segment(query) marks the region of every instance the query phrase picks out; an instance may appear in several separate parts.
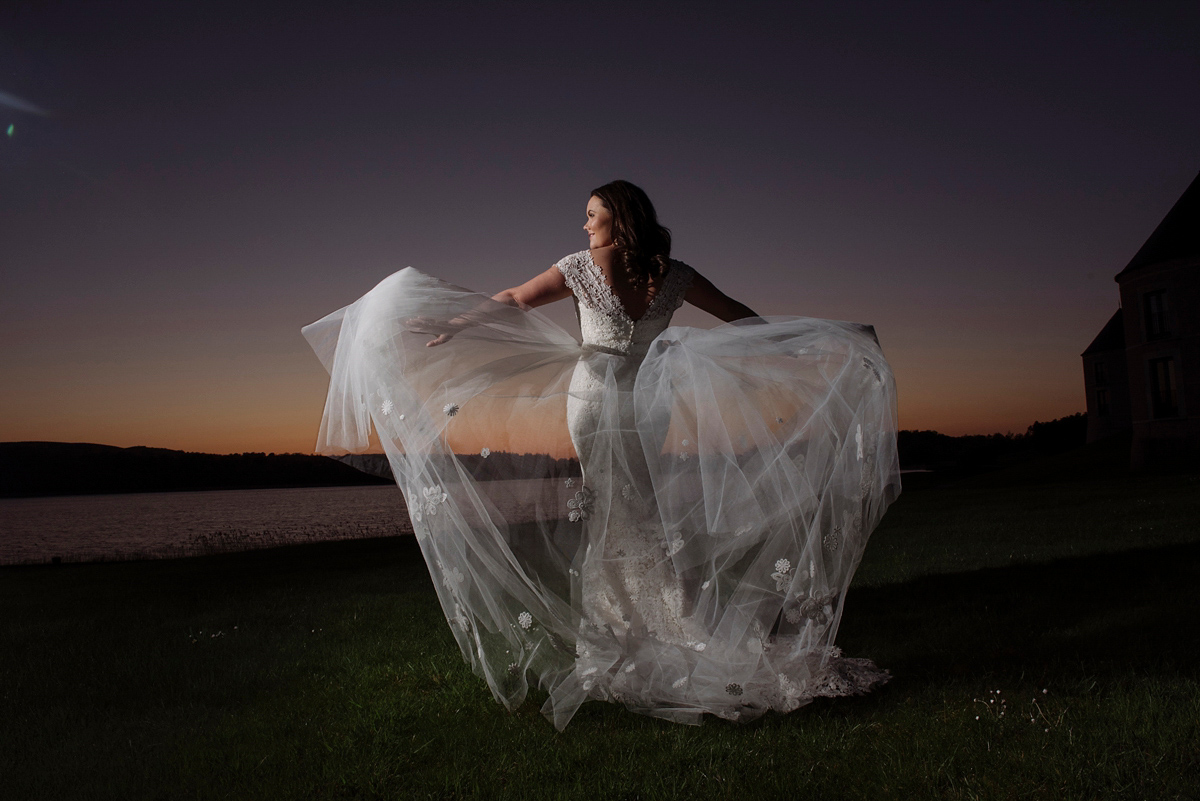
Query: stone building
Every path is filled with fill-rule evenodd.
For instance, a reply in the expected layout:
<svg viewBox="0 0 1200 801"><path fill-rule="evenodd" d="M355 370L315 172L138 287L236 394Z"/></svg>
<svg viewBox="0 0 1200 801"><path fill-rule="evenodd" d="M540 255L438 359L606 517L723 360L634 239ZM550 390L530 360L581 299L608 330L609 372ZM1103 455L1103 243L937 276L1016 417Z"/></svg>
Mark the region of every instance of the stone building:
<svg viewBox="0 0 1200 801"><path fill-rule="evenodd" d="M1082 355L1088 414L1088 442L1132 428L1131 465L1136 469L1150 468L1200 457L1200 179L1198 175L1126 267L1114 278L1119 286L1121 306Z"/></svg>
<svg viewBox="0 0 1200 801"><path fill-rule="evenodd" d="M1128 378L1126 364L1125 333L1122 309L1118 309L1083 354L1088 420L1087 441L1092 442L1105 437L1128 430L1131 426Z"/></svg>

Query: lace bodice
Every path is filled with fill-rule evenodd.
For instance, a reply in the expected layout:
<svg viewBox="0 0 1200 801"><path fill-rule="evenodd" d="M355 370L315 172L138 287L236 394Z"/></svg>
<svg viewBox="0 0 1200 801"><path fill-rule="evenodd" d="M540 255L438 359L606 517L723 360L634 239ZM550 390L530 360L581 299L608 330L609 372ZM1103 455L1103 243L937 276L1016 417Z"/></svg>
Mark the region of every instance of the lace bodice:
<svg viewBox="0 0 1200 801"><path fill-rule="evenodd" d="M632 319L613 290L605 281L601 270L592 259L590 251L585 250L565 257L556 264L573 294L584 344L623 354L643 354L653 340L668 327L673 313L681 306L695 274L694 270L682 262L673 260L661 286L643 315L636 320Z"/></svg>

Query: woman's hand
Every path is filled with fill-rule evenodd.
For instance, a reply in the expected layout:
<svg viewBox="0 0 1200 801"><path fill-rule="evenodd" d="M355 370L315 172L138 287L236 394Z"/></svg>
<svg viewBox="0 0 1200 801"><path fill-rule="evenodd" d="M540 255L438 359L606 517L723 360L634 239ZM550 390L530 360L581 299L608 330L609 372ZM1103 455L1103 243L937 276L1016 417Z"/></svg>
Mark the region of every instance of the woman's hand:
<svg viewBox="0 0 1200 801"><path fill-rule="evenodd" d="M500 292L476 309L464 313L447 321L438 320L428 317L416 317L405 321L404 325L410 332L437 335L425 345L431 347L443 344L459 332L474 325L487 322L495 312L505 306L526 310L568 297L571 293L558 267L552 267L543 273L520 286Z"/></svg>
<svg viewBox="0 0 1200 801"><path fill-rule="evenodd" d="M455 321L440 321L433 318L421 316L405 320L404 325L407 330L414 333L429 334L436 334L435 338L426 343L427 347L443 344L451 339L461 326L455 325Z"/></svg>

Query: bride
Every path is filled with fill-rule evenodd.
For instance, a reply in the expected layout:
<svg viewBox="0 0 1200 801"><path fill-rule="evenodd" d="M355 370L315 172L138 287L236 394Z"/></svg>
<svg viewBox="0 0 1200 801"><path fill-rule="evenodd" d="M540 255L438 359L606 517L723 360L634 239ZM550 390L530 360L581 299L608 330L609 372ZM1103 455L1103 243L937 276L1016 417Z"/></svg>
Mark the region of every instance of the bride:
<svg viewBox="0 0 1200 801"><path fill-rule="evenodd" d="M586 209L589 246L518 287L485 297L407 268L385 279L364 297L303 330L332 377L317 450L335 453L381 447L387 455L448 620L465 659L510 710L523 701L531 681L548 693L542 710L561 730L587 698L618 701L636 712L697 724L705 712L734 720L750 720L771 708L786 713L818 697L863 693L889 677L868 660L843 657L833 644L846 591L870 533L899 491L894 381L870 326L796 317L761 318L670 254L671 238L642 189L618 180L591 192ZM535 310L569 296L574 301L582 344ZM727 323L711 330L667 326L685 301Z"/></svg>

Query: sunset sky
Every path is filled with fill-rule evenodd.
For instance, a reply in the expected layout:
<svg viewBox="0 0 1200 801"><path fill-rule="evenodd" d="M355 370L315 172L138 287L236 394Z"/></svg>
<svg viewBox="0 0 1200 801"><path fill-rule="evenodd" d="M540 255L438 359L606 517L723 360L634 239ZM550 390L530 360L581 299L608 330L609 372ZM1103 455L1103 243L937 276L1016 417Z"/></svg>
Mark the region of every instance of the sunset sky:
<svg viewBox="0 0 1200 801"><path fill-rule="evenodd" d="M328 380L299 328L352 300L406 264L489 294L522 281L587 243L581 229L589 189L620 176L645 187L675 235L674 254L759 311L873 323L898 378L901 426L962 434L1012 431L1085 409L1080 354L1118 306L1114 279L1200 169L1200 4L1194 3L469 3L383 4L66 3L4 4L0 22L0 439L92 442L220 452L313 450ZM546 310L565 325L575 324L568 302ZM717 321L691 310L676 321L709 326Z"/></svg>

